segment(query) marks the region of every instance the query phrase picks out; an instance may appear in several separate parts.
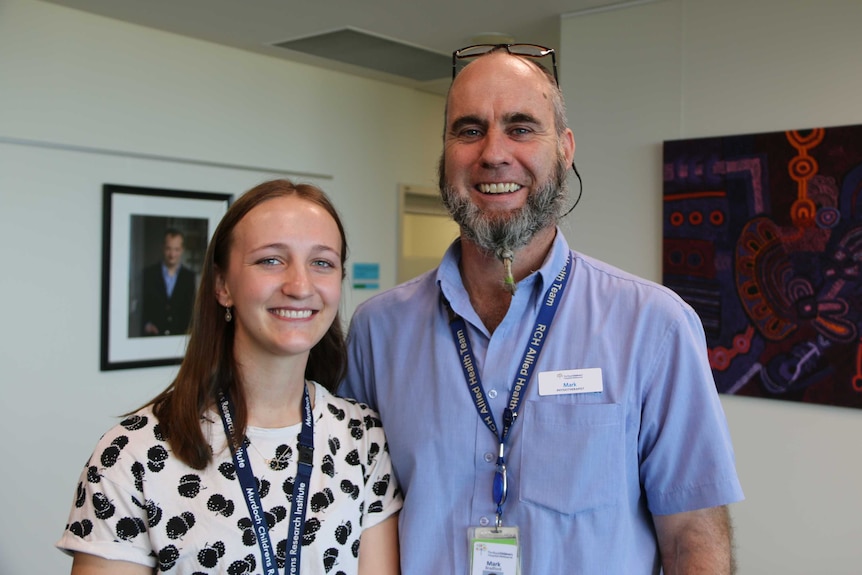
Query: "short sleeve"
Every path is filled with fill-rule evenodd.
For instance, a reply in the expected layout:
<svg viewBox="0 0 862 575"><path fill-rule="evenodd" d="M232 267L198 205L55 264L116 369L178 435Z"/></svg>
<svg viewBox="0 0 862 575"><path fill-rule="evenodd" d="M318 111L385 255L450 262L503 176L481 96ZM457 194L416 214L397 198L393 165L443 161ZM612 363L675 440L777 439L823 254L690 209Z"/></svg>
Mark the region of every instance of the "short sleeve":
<svg viewBox="0 0 862 575"><path fill-rule="evenodd" d="M81 474L65 530L55 546L66 553L83 552L107 559L127 561L152 567L156 565L155 557L150 548L148 535L148 505L134 485L135 468L142 465L139 461L115 463L115 456L129 440L124 428L115 428L103 436Z"/></svg>

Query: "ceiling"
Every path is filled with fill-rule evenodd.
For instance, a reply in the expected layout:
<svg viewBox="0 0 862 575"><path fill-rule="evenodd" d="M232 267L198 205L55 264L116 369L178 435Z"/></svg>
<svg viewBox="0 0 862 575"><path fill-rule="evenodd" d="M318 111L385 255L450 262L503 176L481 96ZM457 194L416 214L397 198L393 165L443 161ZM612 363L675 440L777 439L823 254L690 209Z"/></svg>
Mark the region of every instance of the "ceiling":
<svg viewBox="0 0 862 575"><path fill-rule="evenodd" d="M45 0L52 3L135 24L268 55L391 82L441 94L448 88L451 69L451 54L454 49L476 43L523 42L559 48L560 16L605 9L617 5L630 5L652 0L432 0L420 2L412 0Z"/></svg>

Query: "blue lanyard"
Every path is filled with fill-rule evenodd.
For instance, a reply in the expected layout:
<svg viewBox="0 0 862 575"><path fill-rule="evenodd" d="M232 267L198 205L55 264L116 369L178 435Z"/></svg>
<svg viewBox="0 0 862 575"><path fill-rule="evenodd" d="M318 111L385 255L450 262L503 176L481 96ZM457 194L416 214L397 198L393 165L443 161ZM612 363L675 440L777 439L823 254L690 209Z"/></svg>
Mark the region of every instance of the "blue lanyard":
<svg viewBox="0 0 862 575"><path fill-rule="evenodd" d="M448 310L450 327L470 394L479 415L489 429L499 441L499 448L492 493L496 506L496 525L498 529L502 524L502 513L508 490L505 450L510 430L518 417L519 409L539 356L546 341L545 337L552 323L570 275L572 264L570 253L565 266L560 272L546 292L530 339L526 346L520 366L512 387L508 403L503 412L503 427L499 432L476 366L464 319L455 313L441 292L441 298Z"/></svg>
<svg viewBox="0 0 862 575"><path fill-rule="evenodd" d="M304 386L303 401L304 414L299 439L299 452L297 473L294 484L287 547L286 573L296 575L300 572L301 537L304 526L310 479L313 463L313 418L310 398L307 390ZM269 534L269 530L250 462L247 457L246 440L242 445L233 449L234 466L247 504L260 550L265 575L278 575L275 553ZM223 394L219 394L219 403L222 422L229 442L234 430L233 417L234 412L232 402Z"/></svg>

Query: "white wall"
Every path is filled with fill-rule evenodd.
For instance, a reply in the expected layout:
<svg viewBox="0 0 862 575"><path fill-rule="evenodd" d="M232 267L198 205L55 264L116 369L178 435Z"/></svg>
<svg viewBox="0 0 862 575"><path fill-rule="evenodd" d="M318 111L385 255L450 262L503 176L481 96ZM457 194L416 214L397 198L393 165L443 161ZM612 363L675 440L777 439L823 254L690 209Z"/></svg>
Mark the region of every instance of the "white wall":
<svg viewBox="0 0 862 575"><path fill-rule="evenodd" d="M662 140L862 123L860 59L862 55L862 2L852 0L663 0L610 11L563 18L561 25L561 79L577 144L576 160L585 181L585 198L565 224L567 236L575 248L657 281L661 281L662 195L661 160ZM855 410L722 395L734 442L746 500L733 506L740 574L856 574L862 572L862 547L858 541L862 519L862 501L856 479L862 475L858 438L862 436L862 412Z"/></svg>
<svg viewBox="0 0 862 575"><path fill-rule="evenodd" d="M0 0L0 260L3 264L0 287L4 328L0 334L0 389L5 407L0 422L0 574L68 572L70 560L52 547L64 527L79 472L100 434L116 421L114 417L143 403L168 383L175 367L99 372L102 183L239 193L280 170L316 173L345 218L352 262L380 262L382 287L394 284L398 184L434 185L443 107L443 98L379 82L303 66L130 25L33 0ZM88 153L15 144L22 140L210 162L228 167ZM345 310L349 313L369 292L347 293Z"/></svg>

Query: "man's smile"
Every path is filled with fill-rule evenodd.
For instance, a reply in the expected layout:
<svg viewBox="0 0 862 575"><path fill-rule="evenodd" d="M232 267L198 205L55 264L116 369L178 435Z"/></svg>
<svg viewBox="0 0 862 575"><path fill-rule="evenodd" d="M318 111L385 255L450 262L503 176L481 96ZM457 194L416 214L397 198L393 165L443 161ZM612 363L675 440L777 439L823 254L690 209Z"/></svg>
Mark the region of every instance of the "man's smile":
<svg viewBox="0 0 862 575"><path fill-rule="evenodd" d="M503 194L515 192L522 188L521 184L513 183L485 183L483 184L478 184L477 189L484 194Z"/></svg>

